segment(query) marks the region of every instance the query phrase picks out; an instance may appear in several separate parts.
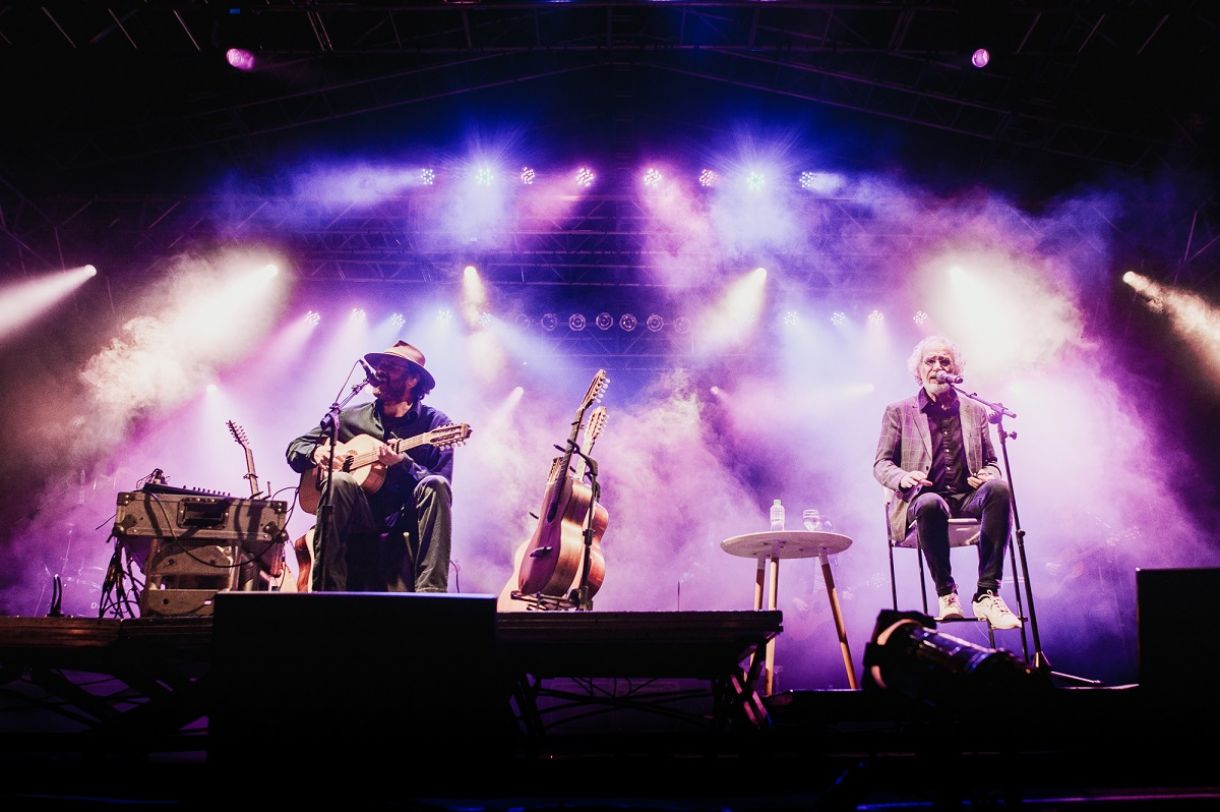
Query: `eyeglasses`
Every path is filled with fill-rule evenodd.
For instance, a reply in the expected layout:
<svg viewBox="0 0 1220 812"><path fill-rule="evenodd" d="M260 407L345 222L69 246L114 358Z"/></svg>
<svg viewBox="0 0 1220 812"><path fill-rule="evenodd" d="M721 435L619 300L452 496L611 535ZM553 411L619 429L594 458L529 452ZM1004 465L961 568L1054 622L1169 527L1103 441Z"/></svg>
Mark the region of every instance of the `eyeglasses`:
<svg viewBox="0 0 1220 812"><path fill-rule="evenodd" d="M939 356L930 356L924 359L924 364L930 367L938 363L944 367L951 367L953 364L953 358L941 355Z"/></svg>

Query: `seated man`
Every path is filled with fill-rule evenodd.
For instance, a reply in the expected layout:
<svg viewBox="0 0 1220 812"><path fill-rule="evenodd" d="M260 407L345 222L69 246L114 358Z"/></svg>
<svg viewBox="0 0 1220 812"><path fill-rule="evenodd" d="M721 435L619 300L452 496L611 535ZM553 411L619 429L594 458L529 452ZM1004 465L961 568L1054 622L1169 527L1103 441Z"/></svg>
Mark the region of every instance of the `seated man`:
<svg viewBox="0 0 1220 812"><path fill-rule="evenodd" d="M913 523L918 529L919 541L938 594L939 616L944 620L964 617L949 559L948 520L954 516L980 519L978 583L972 602L973 616L986 620L996 629L1018 628L1021 624L999 595L1004 557L1011 529L1011 500L1008 485L1001 477L991 440L986 410L975 402L959 399L954 388L941 377L960 375L964 365L959 349L944 337L927 337L916 345L907 366L921 386L916 395L886 406L873 471L878 483L897 492L890 506L890 534L893 539L904 539Z"/></svg>
<svg viewBox="0 0 1220 812"><path fill-rule="evenodd" d="M450 561L453 448L419 445L405 453L396 452L385 442L413 437L451 423L445 414L421 402L435 386L435 379L425 368L424 353L402 340L383 352L367 354L365 358L377 372L376 400L340 411L338 422L338 441L343 444L363 434L374 438L378 462L387 466L384 482L372 493L365 492L356 476L338 469L332 473L332 520L323 541L323 564L313 566L313 591L388 591L446 592ZM315 428L293 441L287 449L287 463L300 474L328 462L329 448L322 428ZM400 545L380 549L379 536L389 530L393 540L408 534L411 550ZM406 582L402 575L404 555L410 567ZM335 457L336 468L341 467L341 458Z"/></svg>

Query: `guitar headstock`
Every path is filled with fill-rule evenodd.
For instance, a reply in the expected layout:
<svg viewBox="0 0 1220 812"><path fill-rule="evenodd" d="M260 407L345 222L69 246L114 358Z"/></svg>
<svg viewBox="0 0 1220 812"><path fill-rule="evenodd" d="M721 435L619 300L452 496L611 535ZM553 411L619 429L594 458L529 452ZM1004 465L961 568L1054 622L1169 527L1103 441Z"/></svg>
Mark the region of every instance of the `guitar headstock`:
<svg viewBox="0 0 1220 812"><path fill-rule="evenodd" d="M430 444L438 448L443 448L461 445L468 439L472 431L468 424L452 424L441 426L429 432L431 440Z"/></svg>
<svg viewBox="0 0 1220 812"><path fill-rule="evenodd" d="M590 444L597 440L605 427L607 419L607 408L604 406L598 406L590 415L586 431L586 436Z"/></svg>
<svg viewBox="0 0 1220 812"><path fill-rule="evenodd" d="M231 420L227 420L226 424L235 441L244 448L248 448L248 438L245 429Z"/></svg>
<svg viewBox="0 0 1220 812"><path fill-rule="evenodd" d="M594 376L586 393L582 400L579 411L582 413L604 396L610 382L607 372L603 369L599 369Z"/></svg>

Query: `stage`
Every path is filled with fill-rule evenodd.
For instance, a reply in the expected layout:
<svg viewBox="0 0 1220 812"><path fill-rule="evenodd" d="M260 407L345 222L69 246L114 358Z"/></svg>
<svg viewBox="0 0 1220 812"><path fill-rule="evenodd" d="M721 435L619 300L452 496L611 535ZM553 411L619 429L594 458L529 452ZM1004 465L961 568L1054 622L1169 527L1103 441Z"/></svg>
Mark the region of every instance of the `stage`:
<svg viewBox="0 0 1220 812"><path fill-rule="evenodd" d="M328 796L455 808L546 808L568 801L633 808L853 808L911 802L951 805L962 801L1054 806L1068 798L1095 804L1215 803L1220 797L1210 743L1220 712L1211 692L1120 686L1089 688L1040 687L1008 696L913 697L867 684L864 690L789 691L761 698L753 653L783 631L779 612L536 612L498 615L478 596L236 595L230 605L218 599L216 617L128 619L0 617L4 759L10 767L3 794L20 805L80 796L106 801L186 803L222 799L254 790L275 799ZM368 611L386 619L369 625Z"/></svg>

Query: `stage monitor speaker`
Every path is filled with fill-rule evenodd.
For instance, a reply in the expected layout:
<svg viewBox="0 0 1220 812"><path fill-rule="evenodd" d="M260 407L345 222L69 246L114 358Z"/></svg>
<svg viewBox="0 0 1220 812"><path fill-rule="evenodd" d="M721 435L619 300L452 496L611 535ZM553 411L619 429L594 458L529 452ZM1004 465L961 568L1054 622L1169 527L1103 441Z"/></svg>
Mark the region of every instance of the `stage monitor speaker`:
<svg viewBox="0 0 1220 812"><path fill-rule="evenodd" d="M1220 661L1220 634L1205 621L1212 613L1216 595L1220 593L1220 568L1204 569L1136 569L1139 651L1139 678L1141 686L1155 690L1164 690L1206 686L1210 692L1215 686L1214 662Z"/></svg>
<svg viewBox="0 0 1220 812"><path fill-rule="evenodd" d="M495 596L385 593L232 593L219 593L215 600L213 689L209 721L209 760L226 774L231 770L259 773L294 762L301 770L300 781L321 785L365 779L392 781L395 776L457 761L467 765L502 757L516 730L509 700L511 690L496 649Z"/></svg>

